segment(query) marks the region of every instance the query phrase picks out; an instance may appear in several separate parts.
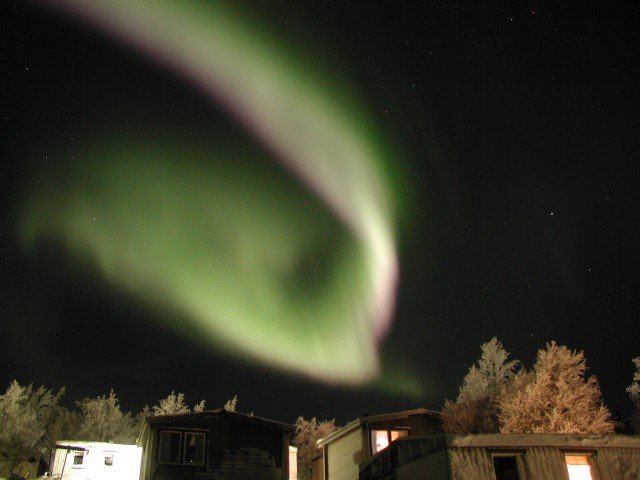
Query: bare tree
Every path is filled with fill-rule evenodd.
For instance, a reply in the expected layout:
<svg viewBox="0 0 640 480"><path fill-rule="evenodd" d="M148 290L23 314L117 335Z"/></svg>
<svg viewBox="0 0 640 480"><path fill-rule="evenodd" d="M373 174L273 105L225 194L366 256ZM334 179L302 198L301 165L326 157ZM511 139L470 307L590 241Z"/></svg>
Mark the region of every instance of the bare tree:
<svg viewBox="0 0 640 480"><path fill-rule="evenodd" d="M81 411L82 421L78 434L80 440L109 442L120 443L134 443L139 432L136 430L137 426L130 412L122 412L118 398L112 389L107 397L104 395L93 398L86 398L81 401L76 402Z"/></svg>
<svg viewBox="0 0 640 480"><path fill-rule="evenodd" d="M21 386L15 379L9 386L4 394L0 396L0 452L9 460L7 476L14 470L19 463L31 457L40 457L46 450L48 435L57 411L58 403L64 392L64 387L57 393L42 386L36 389L31 385Z"/></svg>
<svg viewBox="0 0 640 480"><path fill-rule="evenodd" d="M314 416L311 420L306 420L302 417L298 417L295 423L296 430L294 442L298 449L297 455L298 457L298 478L301 480L307 480L311 479L312 469L312 461L314 457L318 452L317 441L336 430L335 419L318 422Z"/></svg>
<svg viewBox="0 0 640 480"><path fill-rule="evenodd" d="M590 434L613 433L614 426L610 419L610 411L603 405L599 385L595 376L585 377L587 369L586 361L583 352L572 351L551 341L544 349L538 351L537 360L531 372L522 371L518 373L510 386L503 391L498 400L500 428L500 433L557 433Z"/></svg>
<svg viewBox="0 0 640 480"><path fill-rule="evenodd" d="M507 383L513 378L515 370L519 362L515 360L509 360L509 354L494 336L492 339L481 345L481 356L477 363L471 366L464 378L455 403L447 400L441 412L443 429L449 433L490 433L498 431L498 421L496 399Z"/></svg>

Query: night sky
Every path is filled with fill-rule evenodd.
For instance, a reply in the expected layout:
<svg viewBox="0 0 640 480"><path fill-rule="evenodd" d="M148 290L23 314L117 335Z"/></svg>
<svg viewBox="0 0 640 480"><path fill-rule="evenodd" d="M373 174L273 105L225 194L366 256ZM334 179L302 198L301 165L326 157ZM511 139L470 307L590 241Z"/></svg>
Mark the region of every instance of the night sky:
<svg viewBox="0 0 640 480"><path fill-rule="evenodd" d="M145 296L104 274L87 255L78 255L60 236L44 234L26 248L19 233L31 184L48 186L47 208L57 212L56 192L70 189L64 173L82 164L101 171L103 159L90 157L87 145L152 150L168 138L178 139L173 148L185 156L184 167L197 170L209 151L220 148L241 153L233 165L214 165L210 168L239 168L247 178L269 178L312 206L301 214L300 221L338 229L321 201L289 172L225 105L204 94L190 79L63 11L55 13L28 3L9 1L0 5L1 111L0 223L1 277L0 390L13 380L56 388L66 385L66 403L115 390L125 409L137 411L174 391L184 392L191 405L204 398L212 409L238 394L238 410L293 423L297 416L336 418L340 425L364 413L374 414L421 406L436 410L456 395L463 376L480 354L479 345L496 335L512 355L531 367L537 350L551 340L585 352L590 372L598 376L607 406L627 416L632 406L624 389L632 382L632 358L640 354L638 271L640 264L640 135L640 8L635 1L589 9L580 5L555 5L550 11L531 2L503 7L491 2L470 6L463 2L425 2L420 7L379 2L239 2L235 10L282 47L281 54L301 69L314 68L333 93L360 98L363 110L350 121L363 122L390 154L384 174L393 181L396 216L395 238L400 270L393 324L380 346L381 378L361 387L311 379L189 331L188 313ZM324 290L322 278L331 278L333 249L347 242L331 237L308 269L321 279L291 290L317 299L345 294L352 285ZM402 378L422 389L417 395L402 387ZM276 338L289 326L284 323L269 333ZM143 169L138 187L146 190Z"/></svg>

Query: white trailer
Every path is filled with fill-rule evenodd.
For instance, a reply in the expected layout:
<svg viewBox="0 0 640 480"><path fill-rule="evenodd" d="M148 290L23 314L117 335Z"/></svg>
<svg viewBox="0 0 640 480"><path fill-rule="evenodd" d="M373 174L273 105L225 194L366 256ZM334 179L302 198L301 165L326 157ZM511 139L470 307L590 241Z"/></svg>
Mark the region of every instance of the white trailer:
<svg viewBox="0 0 640 480"><path fill-rule="evenodd" d="M128 445L97 442L69 441L57 441L50 474L52 479L69 480L139 480L140 472L142 448L135 445Z"/></svg>
<svg viewBox="0 0 640 480"><path fill-rule="evenodd" d="M289 445L289 480L298 480L297 473L297 451L298 451L297 447Z"/></svg>

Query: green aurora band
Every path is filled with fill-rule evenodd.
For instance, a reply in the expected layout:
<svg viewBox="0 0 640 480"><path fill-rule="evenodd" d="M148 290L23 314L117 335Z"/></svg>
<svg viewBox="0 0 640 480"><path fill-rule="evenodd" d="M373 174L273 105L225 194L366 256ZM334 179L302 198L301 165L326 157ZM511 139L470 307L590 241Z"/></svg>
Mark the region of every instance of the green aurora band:
<svg viewBox="0 0 640 480"><path fill-rule="evenodd" d="M381 373L377 347L390 327L398 273L394 236L394 199L384 171L386 158L354 94L329 89L316 67L292 60L294 54L221 3L166 0L62 0L46 3L70 13L184 77L237 118L272 157L304 183L304 187L287 175L275 176L266 170L247 173L233 161L235 152L222 148L209 152L168 139L155 150L142 142L121 146L105 134L100 142L79 152L73 165L53 165L30 188L22 217L22 236L27 246L48 235L62 240L72 254L92 261L107 280L152 305L162 305L180 312L193 323L176 327L255 359L320 380L349 384L369 383Z"/></svg>

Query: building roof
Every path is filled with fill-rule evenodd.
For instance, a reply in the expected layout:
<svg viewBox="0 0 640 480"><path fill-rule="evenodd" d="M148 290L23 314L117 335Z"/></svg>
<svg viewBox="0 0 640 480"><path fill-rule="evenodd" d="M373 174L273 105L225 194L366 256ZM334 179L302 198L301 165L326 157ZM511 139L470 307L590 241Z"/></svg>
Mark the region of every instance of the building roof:
<svg viewBox="0 0 640 480"><path fill-rule="evenodd" d="M596 435L562 434L535 434L479 434L457 435L446 435L446 443L448 448L465 448L474 447L478 448L529 447L543 446L569 448L627 448L640 449L640 437L616 434Z"/></svg>
<svg viewBox="0 0 640 480"><path fill-rule="evenodd" d="M325 445L339 438L364 425L398 419L406 418L417 415L424 415L439 419L440 415L439 412L429 410L422 408L417 408L417 409L374 415L364 415L349 423L345 426L335 431L326 437L318 440L317 445L320 447Z"/></svg>
<svg viewBox="0 0 640 480"><path fill-rule="evenodd" d="M234 417L247 422L263 425L291 432L295 431L295 427L290 424L253 415L227 411L223 407L218 409L206 410L199 412L191 412L168 415L163 415L147 416L145 420L146 424L153 424L157 423L200 418L222 417L226 416L230 417Z"/></svg>
<svg viewBox="0 0 640 480"><path fill-rule="evenodd" d="M121 444L109 442L86 441L76 440L60 440L56 442L55 448L60 449L84 451L90 448L95 448L100 447L114 449L119 448L117 449L139 448L134 444Z"/></svg>

